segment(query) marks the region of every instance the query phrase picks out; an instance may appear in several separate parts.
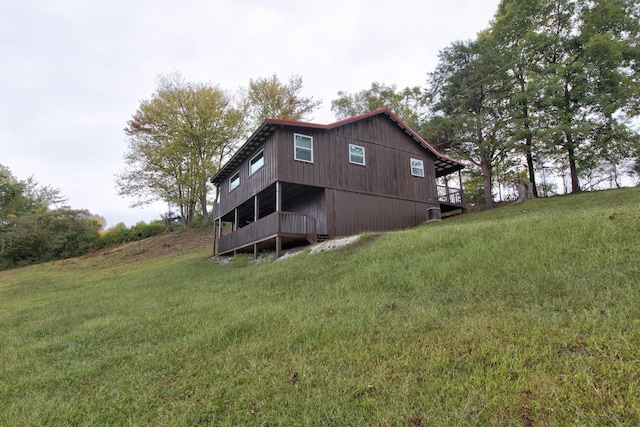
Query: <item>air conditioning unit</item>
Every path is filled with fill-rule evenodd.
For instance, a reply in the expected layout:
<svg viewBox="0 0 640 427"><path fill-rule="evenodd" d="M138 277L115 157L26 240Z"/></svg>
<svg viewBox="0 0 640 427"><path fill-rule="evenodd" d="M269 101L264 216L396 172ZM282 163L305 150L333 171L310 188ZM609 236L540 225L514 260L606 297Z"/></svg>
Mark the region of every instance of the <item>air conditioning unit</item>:
<svg viewBox="0 0 640 427"><path fill-rule="evenodd" d="M441 209L438 207L431 207L426 209L426 222L439 221L441 220Z"/></svg>

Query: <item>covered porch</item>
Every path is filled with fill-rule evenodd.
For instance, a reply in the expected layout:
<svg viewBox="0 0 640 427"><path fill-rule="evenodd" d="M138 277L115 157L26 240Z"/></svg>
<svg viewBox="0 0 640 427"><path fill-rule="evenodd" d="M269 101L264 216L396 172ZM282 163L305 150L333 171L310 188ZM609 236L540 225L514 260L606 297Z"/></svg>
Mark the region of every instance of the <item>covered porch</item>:
<svg viewBox="0 0 640 427"><path fill-rule="evenodd" d="M280 257L283 248L308 244L317 242L318 230L317 218L300 210L296 204L296 200L313 200L320 197L321 189L307 186L276 182L232 210L215 219L215 252L219 255L234 254L238 252L253 252L254 257L258 256L259 252L265 250L275 250L275 258ZM231 224L231 232L222 235L223 223Z"/></svg>
<svg viewBox="0 0 640 427"><path fill-rule="evenodd" d="M439 183L436 187L439 206L442 216L449 216L466 212L466 202L462 184L461 170L457 170L457 174L452 173L448 174L443 173L437 176ZM457 175L457 179L453 178Z"/></svg>

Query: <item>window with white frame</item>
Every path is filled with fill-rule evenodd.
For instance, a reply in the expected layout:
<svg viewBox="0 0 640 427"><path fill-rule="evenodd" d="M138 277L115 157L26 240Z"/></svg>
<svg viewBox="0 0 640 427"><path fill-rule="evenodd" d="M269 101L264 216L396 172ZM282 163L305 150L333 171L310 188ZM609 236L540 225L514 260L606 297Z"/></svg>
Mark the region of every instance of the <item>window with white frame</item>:
<svg viewBox="0 0 640 427"><path fill-rule="evenodd" d="M424 177L424 164L422 160L415 159L411 158L410 160L411 170L411 174L414 176L420 177Z"/></svg>
<svg viewBox="0 0 640 427"><path fill-rule="evenodd" d="M349 162L355 164L361 165L365 165L365 147L359 146L353 144L349 144Z"/></svg>
<svg viewBox="0 0 640 427"><path fill-rule="evenodd" d="M229 182L229 191L231 191L238 187L240 184L240 171L237 171L230 177Z"/></svg>
<svg viewBox="0 0 640 427"><path fill-rule="evenodd" d="M251 175L264 166L264 155L263 150L260 150L259 152L250 159L249 166L249 175Z"/></svg>
<svg viewBox="0 0 640 427"><path fill-rule="evenodd" d="M313 163L313 139L312 137L299 134L294 134L294 139L295 151L294 156L295 160Z"/></svg>

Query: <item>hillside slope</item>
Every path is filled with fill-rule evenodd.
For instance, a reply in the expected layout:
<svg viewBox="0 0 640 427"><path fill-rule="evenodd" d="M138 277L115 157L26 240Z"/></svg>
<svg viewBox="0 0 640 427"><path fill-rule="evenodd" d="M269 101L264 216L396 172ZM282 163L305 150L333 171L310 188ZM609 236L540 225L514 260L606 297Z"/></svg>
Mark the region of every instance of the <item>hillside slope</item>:
<svg viewBox="0 0 640 427"><path fill-rule="evenodd" d="M105 262L109 254L0 273L0 425L371 425L375 426L462 425L640 425L640 187L531 201L396 232L364 236L355 244L321 254L295 256L280 262L249 263L241 256L226 266L210 261L211 250L205 246L147 257L130 252L123 263Z"/></svg>
<svg viewBox="0 0 640 427"><path fill-rule="evenodd" d="M177 256L193 252L200 252L208 250L213 254L213 228L204 228L202 229L192 229L162 234L139 241L120 245L91 253L76 259L58 261L56 264L62 266L90 264L92 268L98 268L128 264L166 257Z"/></svg>

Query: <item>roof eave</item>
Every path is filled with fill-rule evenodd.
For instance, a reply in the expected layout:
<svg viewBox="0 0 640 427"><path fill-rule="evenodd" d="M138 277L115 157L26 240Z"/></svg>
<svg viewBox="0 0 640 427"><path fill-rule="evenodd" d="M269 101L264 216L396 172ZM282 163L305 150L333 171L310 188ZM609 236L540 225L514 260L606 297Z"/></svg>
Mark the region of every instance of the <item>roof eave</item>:
<svg viewBox="0 0 640 427"><path fill-rule="evenodd" d="M266 120L247 140L225 164L220 169L210 180L211 184L219 185L226 177L230 172L231 169L235 169L235 167L244 161L247 156L248 156L247 151L253 151L258 145L262 144L275 129L275 127L272 128L269 120Z"/></svg>

